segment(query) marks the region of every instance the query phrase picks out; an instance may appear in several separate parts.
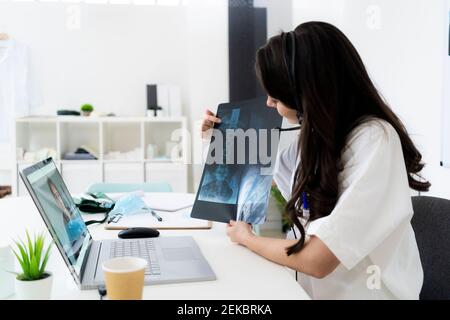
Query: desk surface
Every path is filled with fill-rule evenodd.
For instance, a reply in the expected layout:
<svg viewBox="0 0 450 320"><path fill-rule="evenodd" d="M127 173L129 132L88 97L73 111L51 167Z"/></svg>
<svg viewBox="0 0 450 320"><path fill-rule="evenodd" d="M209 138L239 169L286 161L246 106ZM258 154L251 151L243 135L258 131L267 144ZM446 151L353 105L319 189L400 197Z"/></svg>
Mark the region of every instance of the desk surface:
<svg viewBox="0 0 450 320"><path fill-rule="evenodd" d="M144 290L144 299L225 299L309 299L308 295L295 280L288 269L271 262L257 255L243 247L230 242L226 236L224 224L214 223L211 230L161 230L161 236L173 236L188 235L193 236L217 276L217 280L205 282L170 284L146 286ZM27 197L0 199L0 245L11 244L11 239L24 236L26 227L30 232L39 232L46 229L44 224L31 198ZM52 299L99 299L98 293L94 290L82 291L78 289L56 247L54 246L47 269L53 273L54 279L52 294ZM105 230L103 225L89 226L93 238L97 240L117 237L118 231ZM51 236L47 233L49 240Z"/></svg>

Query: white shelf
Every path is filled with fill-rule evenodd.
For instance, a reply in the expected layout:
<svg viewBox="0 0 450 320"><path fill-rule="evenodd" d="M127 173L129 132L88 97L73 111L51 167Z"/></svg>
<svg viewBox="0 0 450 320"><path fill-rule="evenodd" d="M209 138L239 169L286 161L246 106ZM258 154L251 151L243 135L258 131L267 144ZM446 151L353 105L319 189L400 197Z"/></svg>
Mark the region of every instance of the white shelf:
<svg viewBox="0 0 450 320"><path fill-rule="evenodd" d="M142 163L145 161L141 159L136 160L130 159L113 159L109 160L105 159L106 160L102 160L102 162L107 164L110 163L125 163L123 164L130 163Z"/></svg>
<svg viewBox="0 0 450 320"><path fill-rule="evenodd" d="M36 116L34 117L25 117L16 119L16 123L30 123L34 122L39 123L56 123L58 119L57 117L42 117Z"/></svg>
<svg viewBox="0 0 450 320"><path fill-rule="evenodd" d="M55 161L63 164L101 164L102 162L101 160L97 160L91 159L93 160L61 160Z"/></svg>
<svg viewBox="0 0 450 320"><path fill-rule="evenodd" d="M50 148L56 151L57 157L54 159L72 193L82 192L91 184L99 182L112 182L121 183L137 182L165 181L171 184L175 192L187 192L187 148L188 142L186 117L161 117L157 118L145 117L99 117L59 116L57 117L32 117L20 118L16 120L16 148L34 152L44 148ZM85 144L97 152L98 160L67 160L63 159L65 153L73 151ZM21 194L26 193L17 171L35 163L16 158L15 173L16 178L13 184L13 194ZM157 156L176 153L180 157L170 158L148 158L147 151L148 144L152 144ZM122 155L127 152L134 152L134 158L126 158L108 159L104 156L119 151ZM180 130L178 135L179 141L171 141L174 130Z"/></svg>
<svg viewBox="0 0 450 320"><path fill-rule="evenodd" d="M175 158L173 159L145 159L144 162L147 163L182 163L184 162L183 158Z"/></svg>
<svg viewBox="0 0 450 320"><path fill-rule="evenodd" d="M116 116L104 117L94 117L72 116L33 116L29 117L25 117L16 119L16 123L29 123L33 122L40 123L59 123L63 122L65 123L70 122L77 123L82 122L99 123L101 122L106 123L110 122L133 123L140 123L144 122L149 123L171 123L184 122L186 118L184 117L120 117Z"/></svg>
<svg viewBox="0 0 450 320"><path fill-rule="evenodd" d="M142 160L124 159L116 159L106 160L108 159L100 160L53 160L57 163L66 164L71 164L76 163L81 164L85 163L87 164L110 163L174 163L179 164L184 162L182 158L176 159L146 159ZM26 165L31 165L36 162L22 160L18 160L15 164Z"/></svg>
<svg viewBox="0 0 450 320"><path fill-rule="evenodd" d="M32 165L34 162L23 160L19 160L15 162L17 163L15 164L26 165Z"/></svg>

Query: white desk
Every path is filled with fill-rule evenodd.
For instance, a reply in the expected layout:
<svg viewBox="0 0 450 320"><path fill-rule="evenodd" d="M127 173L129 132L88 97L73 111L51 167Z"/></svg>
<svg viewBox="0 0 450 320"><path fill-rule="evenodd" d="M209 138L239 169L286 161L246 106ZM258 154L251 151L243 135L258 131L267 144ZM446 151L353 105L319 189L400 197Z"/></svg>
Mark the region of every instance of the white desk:
<svg viewBox="0 0 450 320"><path fill-rule="evenodd" d="M190 235L194 237L217 277L215 281L147 286L144 290L144 299L225 299L310 299L286 268L273 263L255 254L243 247L230 242L225 233L225 225L214 222L212 230L161 230L161 236L169 236ZM24 237L26 228L31 232L46 230L45 226L31 198L27 197L0 199L0 243L11 243L11 239L15 239L19 236ZM47 269L53 273L54 279L52 294L52 299L100 299L96 290L85 291L79 291L55 245L52 252ZM116 238L118 231L105 230L103 225L94 225L89 228L94 239ZM47 232L47 240L52 239Z"/></svg>

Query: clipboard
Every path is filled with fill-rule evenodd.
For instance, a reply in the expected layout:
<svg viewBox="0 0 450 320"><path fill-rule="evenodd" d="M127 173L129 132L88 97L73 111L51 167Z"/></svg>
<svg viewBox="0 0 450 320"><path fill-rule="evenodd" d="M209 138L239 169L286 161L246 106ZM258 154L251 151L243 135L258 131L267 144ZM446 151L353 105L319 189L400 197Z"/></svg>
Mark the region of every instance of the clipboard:
<svg viewBox="0 0 450 320"><path fill-rule="evenodd" d="M150 193L144 197L144 201L163 219L160 223L151 213L147 212L121 217L105 224L105 229L110 230L121 230L136 227L144 227L153 228L161 230L182 229L180 230L205 229L212 229L212 221L192 218L190 216L195 198L195 194L157 193ZM159 210L151 207L156 205L161 209L163 207L168 210ZM168 206L164 206L164 202L168 202ZM181 209L175 211L179 206ZM116 193L112 198L117 197ZM151 197L153 201L148 201ZM171 202L167 201L171 199Z"/></svg>

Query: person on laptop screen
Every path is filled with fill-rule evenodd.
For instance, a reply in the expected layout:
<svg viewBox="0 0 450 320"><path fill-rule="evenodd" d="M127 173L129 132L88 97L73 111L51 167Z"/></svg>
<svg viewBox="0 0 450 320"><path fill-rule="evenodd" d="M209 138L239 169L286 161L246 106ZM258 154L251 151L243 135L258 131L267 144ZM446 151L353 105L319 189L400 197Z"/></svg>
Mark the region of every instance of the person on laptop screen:
<svg viewBox="0 0 450 320"><path fill-rule="evenodd" d="M410 190L429 191L430 183L419 175L424 165L421 154L414 144L401 121L377 91L358 53L347 37L333 25L321 22L309 22L300 25L293 31L274 36L256 53L256 73L267 94L267 107L273 108L300 131L294 142L279 154L273 178L287 203L285 210L293 227L288 239L274 239L253 234L250 223L229 220L227 233L231 240L274 262L294 269L302 286L313 299L419 299L424 276L418 248L411 222L413 211ZM201 127L204 133L221 121L208 109ZM246 207L239 211L246 215L255 214L259 209ZM247 189L256 195L259 191L251 183Z"/></svg>
<svg viewBox="0 0 450 320"><path fill-rule="evenodd" d="M80 250L83 243L81 237L85 231L85 228L81 219L81 217L77 217L75 208L70 206L71 202L67 199L64 199L63 195L58 189L57 185L52 180L49 176L47 179L47 184L52 196L61 216L64 227L65 232L64 232L68 239L67 244L66 242L67 248L66 249L70 248L73 252L74 257L77 258ZM63 231L63 228L59 229Z"/></svg>

